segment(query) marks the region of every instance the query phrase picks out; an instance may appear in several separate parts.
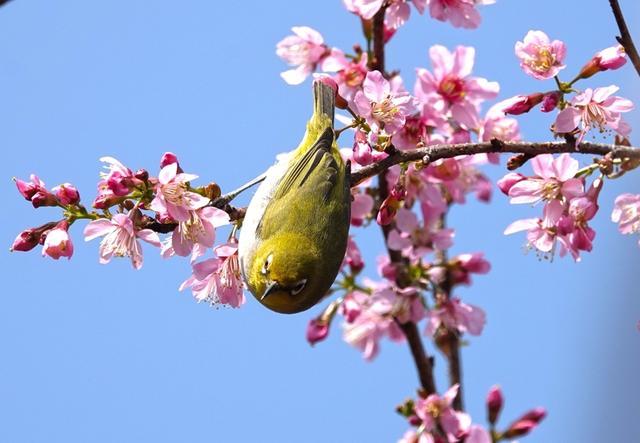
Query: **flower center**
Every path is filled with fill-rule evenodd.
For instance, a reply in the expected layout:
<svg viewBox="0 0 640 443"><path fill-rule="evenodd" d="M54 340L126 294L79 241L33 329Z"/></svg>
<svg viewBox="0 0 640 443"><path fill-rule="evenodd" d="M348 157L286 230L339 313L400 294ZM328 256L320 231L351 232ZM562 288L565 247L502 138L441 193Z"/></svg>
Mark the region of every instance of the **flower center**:
<svg viewBox="0 0 640 443"><path fill-rule="evenodd" d="M556 60L555 55L551 53L547 47L539 47L537 51L536 57L531 58L525 62L532 70L538 73L545 73L554 65Z"/></svg>
<svg viewBox="0 0 640 443"><path fill-rule="evenodd" d="M372 114L377 120L382 122L387 123L393 120L395 116L399 111L398 107L395 105L391 99L391 96L388 96L379 103L372 103Z"/></svg>
<svg viewBox="0 0 640 443"><path fill-rule="evenodd" d="M561 189L560 183L554 180L545 182L542 188L542 198L546 200L551 200L557 198L560 192L560 187Z"/></svg>
<svg viewBox="0 0 640 443"><path fill-rule="evenodd" d="M440 84L438 93L439 92L444 98L450 102L456 102L464 98L466 94L465 88L465 84L464 80L458 77L450 76L446 76Z"/></svg>
<svg viewBox="0 0 640 443"><path fill-rule="evenodd" d="M349 69L345 70L344 74L344 80L347 86L352 87L357 87L361 85L364 79L365 75L359 67L349 68Z"/></svg>
<svg viewBox="0 0 640 443"><path fill-rule="evenodd" d="M166 200L170 203L176 206L184 206L184 195L187 190L186 184L181 182L171 182L163 186L162 192Z"/></svg>

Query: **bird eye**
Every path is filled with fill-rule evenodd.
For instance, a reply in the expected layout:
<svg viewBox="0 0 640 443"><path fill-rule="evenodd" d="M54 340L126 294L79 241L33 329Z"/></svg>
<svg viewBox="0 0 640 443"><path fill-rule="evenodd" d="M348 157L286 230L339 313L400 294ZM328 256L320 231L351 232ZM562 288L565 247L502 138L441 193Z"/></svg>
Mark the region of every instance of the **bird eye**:
<svg viewBox="0 0 640 443"><path fill-rule="evenodd" d="M304 289L307 282L307 281L308 280L304 279L300 281L290 290L290 294L295 296L296 295L298 294Z"/></svg>
<svg viewBox="0 0 640 443"><path fill-rule="evenodd" d="M273 258L273 254L269 254L266 259L264 264L261 270L262 275L266 275L269 271Z"/></svg>

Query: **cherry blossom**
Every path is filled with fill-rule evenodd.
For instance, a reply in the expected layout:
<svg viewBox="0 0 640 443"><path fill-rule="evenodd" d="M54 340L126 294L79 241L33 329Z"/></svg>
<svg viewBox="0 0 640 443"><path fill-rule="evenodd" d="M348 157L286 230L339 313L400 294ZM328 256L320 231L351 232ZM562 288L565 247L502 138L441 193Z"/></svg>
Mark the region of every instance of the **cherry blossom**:
<svg viewBox="0 0 640 443"><path fill-rule="evenodd" d="M495 3L495 0L426 0L431 17L441 21L450 21L453 26L457 28L464 28L471 29L476 28L480 25L481 17L475 7L479 5L489 5Z"/></svg>
<svg viewBox="0 0 640 443"><path fill-rule="evenodd" d="M374 131L379 131L383 130L387 135L392 135L399 131L404 124L407 115L415 112L415 108L413 99L410 94L403 89L396 80L393 89L391 83L383 77L379 71L372 71L367 73L366 77L363 83L363 90L357 92L354 98L354 102L358 113L364 117Z"/></svg>
<svg viewBox="0 0 640 443"><path fill-rule="evenodd" d="M619 86L611 85L607 87L593 89L589 88L571 99L570 104L558 114L555 123L555 132L560 133L569 133L579 128L580 134L578 142L582 141L587 132L592 129L597 129L603 133L607 127L625 137L631 132L631 128L621 117L621 113L627 112L633 109L634 105L630 100L617 96L612 95L619 90Z"/></svg>
<svg viewBox="0 0 640 443"><path fill-rule="evenodd" d="M72 241L68 233L69 226L67 220L61 222L54 228L46 232L45 235L46 236L43 247L42 254L44 256L46 255L56 260L57 260L61 257L67 257L69 260L73 254L74 248Z"/></svg>
<svg viewBox="0 0 640 443"><path fill-rule="evenodd" d="M31 181L27 182L14 178L18 191L26 200L31 201L33 207L36 208L44 206L57 206L57 199L50 191L46 189L45 184L39 177L32 173L30 176Z"/></svg>
<svg viewBox="0 0 640 443"><path fill-rule="evenodd" d="M286 37L277 44L276 54L291 66L296 66L296 68L285 71L281 73L281 77L289 84L296 85L302 83L314 70L323 57L328 53L328 49L324 44L324 40L320 33L310 27L302 26L291 27L294 34Z"/></svg>
<svg viewBox="0 0 640 443"><path fill-rule="evenodd" d="M428 323L425 332L428 336L433 336L441 325L453 330L459 331L463 333L468 332L472 335L480 335L484 327L486 320L486 314L482 309L476 306L464 303L458 298L452 298L441 303L440 306L432 310L427 313Z"/></svg>
<svg viewBox="0 0 640 443"><path fill-rule="evenodd" d="M323 59L322 64L322 70L326 72L335 72L333 78L339 86L339 94L351 104L356 93L361 88L368 71L368 57L366 52L360 53L357 60L348 59L340 49L332 48L330 55Z"/></svg>
<svg viewBox="0 0 640 443"><path fill-rule="evenodd" d="M192 254L192 260L204 254L207 248L212 248L215 241L215 229L229 223L229 215L220 209L208 206L194 211L189 211L189 219L180 222L172 234L171 246L176 255L185 256ZM194 249L195 245L199 247Z"/></svg>
<svg viewBox="0 0 640 443"><path fill-rule="evenodd" d="M422 422L420 429L424 434L433 431L439 425L445 433L449 442L454 442L459 441L460 437L468 431L471 425L471 419L468 414L454 410L452 406L453 401L458 393L459 385L455 384L448 389L442 397L437 394L432 394L425 398L421 398L416 401L415 408L415 414Z"/></svg>
<svg viewBox="0 0 640 443"><path fill-rule="evenodd" d="M201 208L209 203L209 199L195 192L189 191L188 183L198 177L192 174L178 173L178 163L171 163L161 169L156 187L156 195L150 205L151 209L162 214L168 214L170 217L179 222L188 222L192 217L191 212Z"/></svg>
<svg viewBox="0 0 640 443"><path fill-rule="evenodd" d="M65 183L52 188L52 192L56 197L61 205L73 205L77 204L80 200L80 196L78 191L76 187L69 183Z"/></svg>
<svg viewBox="0 0 640 443"><path fill-rule="evenodd" d="M580 78L585 79L590 77L598 72L617 69L623 66L627 62L626 53L622 45L617 45L605 49L597 53L581 70L579 74Z"/></svg>
<svg viewBox="0 0 640 443"><path fill-rule="evenodd" d="M130 257L132 264L135 269L141 269L143 262L143 252L138 238L157 247L161 247L161 243L157 233L149 229L137 230L129 215L119 213L114 215L110 220L103 218L91 221L84 229L85 241L89 241L98 237L104 236L100 244L100 263L105 264L109 262L113 256L118 257Z"/></svg>
<svg viewBox="0 0 640 443"><path fill-rule="evenodd" d="M433 73L423 68L417 70L417 81L415 87L415 94L420 102L428 102L435 95L445 111L449 111L452 118L466 129L478 128L480 124L480 119L478 115L478 106L482 101L496 97L499 90L498 82L490 82L483 78L470 76L474 63L475 49L471 47L458 46L452 54L445 46L435 45L430 48L429 52L433 67Z"/></svg>
<svg viewBox="0 0 640 443"><path fill-rule="evenodd" d="M611 215L611 220L619 225L618 230L623 234L631 234L640 232L640 195L634 194L626 193L616 197L614 204L614 208Z"/></svg>
<svg viewBox="0 0 640 443"><path fill-rule="evenodd" d="M523 42L518 41L515 46L515 51L516 55L520 60L520 66L527 74L539 80L544 80L552 78L558 74L558 72L566 67L563 63L566 55L566 48L564 42L557 40L551 41L547 35L542 31L537 31L531 30L526 35Z"/></svg>

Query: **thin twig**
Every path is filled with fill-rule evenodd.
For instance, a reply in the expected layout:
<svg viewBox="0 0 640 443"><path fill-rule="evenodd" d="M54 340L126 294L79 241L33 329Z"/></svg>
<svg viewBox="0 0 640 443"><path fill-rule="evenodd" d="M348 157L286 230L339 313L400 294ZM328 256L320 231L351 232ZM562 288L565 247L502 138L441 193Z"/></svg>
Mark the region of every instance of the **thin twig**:
<svg viewBox="0 0 640 443"><path fill-rule="evenodd" d="M621 35L615 39L623 46L639 76L640 74L640 57L633 41L630 33L625 21L624 16L620 7L618 0L609 0L610 5Z"/></svg>
<svg viewBox="0 0 640 443"><path fill-rule="evenodd" d="M409 344L410 349L418 374L421 386L428 394L436 393L436 388L433 373L432 361L426 353L417 325L413 321L403 323L398 322ZM384 20L387 6L383 5L373 18L373 56L370 65L370 70L377 70L384 75L385 70ZM388 197L388 186L386 180L386 168L373 172L371 176L378 174L378 206ZM387 248L391 263L400 264L404 262L401 252ZM387 239L394 225L392 224L381 226L386 245ZM399 274L396 278L396 282L399 287L407 286L406 276ZM398 266L397 270L406 269L406 266Z"/></svg>
<svg viewBox="0 0 640 443"><path fill-rule="evenodd" d="M444 144L404 151L398 151L383 160L362 168L351 173L351 183L353 187L366 179L382 172L397 164L427 160L431 162L452 157L485 153L506 153L525 154L533 156L550 153L562 153L591 154L601 156L609 154L616 158L631 158L636 159L640 158L640 148L600 143L583 142L576 147L573 143L563 142L502 142L498 145L490 142L476 143Z"/></svg>

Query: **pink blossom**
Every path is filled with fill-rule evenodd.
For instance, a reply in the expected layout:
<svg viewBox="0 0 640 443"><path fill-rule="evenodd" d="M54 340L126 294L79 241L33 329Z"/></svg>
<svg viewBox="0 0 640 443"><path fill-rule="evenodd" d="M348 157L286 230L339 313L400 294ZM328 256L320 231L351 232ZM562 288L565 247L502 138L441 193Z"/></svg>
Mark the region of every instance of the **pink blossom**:
<svg viewBox="0 0 640 443"><path fill-rule="evenodd" d="M336 48L332 48L330 55L323 59L322 64L322 70L328 72L335 72L334 79L338 85L339 89L339 94L347 100L351 105L356 92L361 89L368 70L368 57L366 52L361 53L356 61L347 58L342 51Z"/></svg>
<svg viewBox="0 0 640 443"><path fill-rule="evenodd" d="M597 53L581 70L578 77L585 79L590 77L598 72L609 70L609 69L614 70L623 66L626 62L626 53L622 45L618 45L604 49Z"/></svg>
<svg viewBox="0 0 640 443"><path fill-rule="evenodd" d="M496 105L506 114L517 115L529 112L532 108L540 103L543 99L544 95L540 93L536 93L528 95L518 95L502 101Z"/></svg>
<svg viewBox="0 0 640 443"><path fill-rule="evenodd" d="M420 144L426 144L429 139L428 128L424 120L420 114L416 114L406 117L405 124L399 132L397 132L393 138L393 142L395 147L402 150L407 149L415 149Z"/></svg>
<svg viewBox="0 0 640 443"><path fill-rule="evenodd" d="M474 63L475 49L471 47L458 46L452 54L444 46L436 45L431 47L429 52L433 67L433 73L421 67L417 71L418 79L415 86L415 94L420 102L425 102L435 96L442 102L439 106L450 112L452 118L466 129L473 129L480 127L480 119L478 115L478 107L482 101L496 97L499 90L498 82L490 82L483 78L470 76Z"/></svg>
<svg viewBox="0 0 640 443"><path fill-rule="evenodd" d="M45 233L56 227L57 223L55 222L50 222L35 228L29 228L21 232L16 238L10 248L10 252L17 251L25 252L35 248L39 243L43 243L42 238Z"/></svg>
<svg viewBox="0 0 640 443"><path fill-rule="evenodd" d="M161 247L161 243L157 233L149 229L137 230L131 218L127 215L119 213L114 215L111 220L103 218L91 221L84 229L85 241L89 241L98 237L104 236L100 244L100 263L105 264L109 262L113 256L118 257L130 257L132 264L135 269L141 269L143 262L143 252L138 238L157 247Z"/></svg>
<svg viewBox="0 0 640 443"><path fill-rule="evenodd" d="M38 178L35 174L31 174L30 177L31 181L27 182L14 178L17 187L19 192L26 200L31 201L34 208L45 206L56 206L58 202L55 196L51 192L47 190L43 181Z"/></svg>
<svg viewBox="0 0 640 443"><path fill-rule="evenodd" d="M191 212L201 208L208 204L210 200L203 196L189 190L188 183L198 177L192 174L181 173L177 173L178 163L171 163L161 169L155 191L156 195L150 205L151 209L162 214L166 213L175 220L179 222L186 222L190 220L192 216Z"/></svg>
<svg viewBox="0 0 640 443"><path fill-rule="evenodd" d="M303 26L291 27L294 34L286 37L277 44L276 54L291 66L297 67L281 73L281 77L289 84L295 85L303 82L309 74L313 72L317 65L326 54L328 50L320 33L309 27Z"/></svg>
<svg viewBox="0 0 640 443"><path fill-rule="evenodd" d="M350 269L352 274L356 274L360 272L364 267L364 262L360 251L351 234L348 238L347 248L342 266L348 265Z"/></svg>
<svg viewBox="0 0 640 443"><path fill-rule="evenodd" d="M510 188L514 185L519 182L527 178L522 174L513 172L508 172L505 176L498 180L497 185L502 192L506 195L509 195Z"/></svg>
<svg viewBox="0 0 640 443"><path fill-rule="evenodd" d="M80 200L80 196L78 191L76 187L69 183L65 183L60 185L53 188L52 191L55 195L59 202L63 205L73 205L77 204Z"/></svg>
<svg viewBox="0 0 640 443"><path fill-rule="evenodd" d="M119 197L128 195L134 187L141 185L142 181L135 177L135 175L129 168L125 166L119 161L112 157L106 156L100 158L100 161L106 164L107 173L101 173L102 180L98 186L103 187L114 195Z"/></svg>
<svg viewBox="0 0 640 443"><path fill-rule="evenodd" d="M67 257L69 260L73 254L74 248L70 237L68 233L68 222L65 220L57 224L55 228L50 230L45 233L45 239L42 252L43 256L47 255L57 261L60 257Z"/></svg>
<svg viewBox="0 0 640 443"><path fill-rule="evenodd" d="M381 7L384 1L382 0L342 0L347 10L359 16L363 19L368 20L372 19Z"/></svg>
<svg viewBox="0 0 640 443"><path fill-rule="evenodd" d="M174 163L178 163L178 168L180 168L179 166L179 162L177 157L174 153L170 152L166 152L162 155L160 163L160 169L161 169L170 164ZM178 171L181 172L183 171Z"/></svg>
<svg viewBox="0 0 640 443"><path fill-rule="evenodd" d="M459 331L462 333L467 332L476 336L481 334L486 322L486 314L482 309L476 306L464 303L458 298L452 298L441 303L439 307L429 311L427 315L428 319L427 328L425 332L427 335L432 336L436 333L437 329L442 325L450 329Z"/></svg>
<svg viewBox="0 0 640 443"><path fill-rule="evenodd" d="M488 110L479 134L480 140L486 142L496 139L503 141L519 141L521 137L518 121L514 118L506 117L504 112L495 105ZM498 156L495 154L487 154L488 160L492 163L498 163Z"/></svg>
<svg viewBox="0 0 640 443"><path fill-rule="evenodd" d="M468 432L471 425L471 420L468 414L454 410L452 404L458 393L459 385L455 384L447 390L443 396L436 394L432 394L425 398L419 398L415 404L415 412L418 418L422 420L421 428L423 433L435 430L438 424L446 434L447 438L449 442L457 442L464 435Z"/></svg>
<svg viewBox="0 0 640 443"><path fill-rule="evenodd" d="M436 224L432 224L425 226L419 223L417 215L411 210L404 208L399 208L396 218L396 228L390 231L388 238L387 244L390 249L400 251L407 257L413 260L417 260L435 249L440 250L444 250L450 247L453 242L453 230L449 229L439 229Z"/></svg>
<svg viewBox="0 0 640 443"><path fill-rule="evenodd" d="M372 148L371 144L368 139L367 134L359 129L355 131L352 159L361 166L365 166L383 159L388 156L386 153L378 151Z"/></svg>
<svg viewBox="0 0 640 443"><path fill-rule="evenodd" d="M467 436L464 441L467 443L492 443L492 438L488 431L481 426L473 424L469 429Z"/></svg>
<svg viewBox="0 0 640 443"><path fill-rule="evenodd" d="M581 195L585 189L582 180L574 178L579 168L579 163L568 154L564 153L554 159L553 154L544 154L536 156L531 162L535 176L521 180L511 186L508 194L511 198L511 204L535 203L541 200L568 199Z"/></svg>
<svg viewBox="0 0 640 443"><path fill-rule="evenodd" d="M480 251L475 253L461 254L455 257L451 261L451 267L450 271L453 282L457 284L471 284L471 279L470 274L486 274L490 271L491 267L490 263L484 258L484 254Z"/></svg>
<svg viewBox="0 0 640 443"><path fill-rule="evenodd" d="M178 290L182 291L189 286L197 302L205 301L211 304L224 304L236 308L245 303L236 243L232 242L215 247L216 258L206 260L192 265L193 275L183 282Z"/></svg>
<svg viewBox="0 0 640 443"><path fill-rule="evenodd" d="M561 247L564 248L563 244L566 243L566 239L558 232L558 226L563 218L565 208L561 202L557 200L551 200L544 207L542 219L536 218L518 220L509 225L504 232L505 236L518 232L527 231L527 247L538 250L544 257L552 257L556 246L556 241L560 241Z"/></svg>
<svg viewBox="0 0 640 443"><path fill-rule="evenodd" d="M205 249L213 247L215 240L215 229L229 223L229 215L220 209L207 206L194 211L189 211L189 218L184 221L180 221L172 234L172 241L171 245L175 253L180 256L186 256L192 253L192 260L203 254ZM196 245L200 246L197 250L193 250Z"/></svg>
<svg viewBox="0 0 640 443"><path fill-rule="evenodd" d="M402 87L399 80L394 81L393 85L378 71L372 71L367 73L366 77L363 83L363 90L356 93L354 100L357 112L364 117L373 130L377 132L383 130L386 134L392 135L401 129L405 122L406 116L416 111L413 99Z"/></svg>
<svg viewBox="0 0 640 443"><path fill-rule="evenodd" d="M577 128L581 131L577 142L581 142L587 132L591 129L597 129L602 133L609 127L619 134L625 137L631 132L631 128L621 117L621 113L631 111L635 107L630 100L617 96L612 95L620 89L616 85L593 89L589 88L572 98L569 105L558 114L555 123L555 133L571 133Z"/></svg>
<svg viewBox="0 0 640 443"><path fill-rule="evenodd" d="M476 5L487 5L495 3L495 0L426 0L431 17L440 21L450 21L453 26L457 28L463 28L470 29L477 28L481 22L481 17L479 13L476 9Z"/></svg>
<svg viewBox="0 0 640 443"><path fill-rule="evenodd" d="M371 212L374 204L373 197L365 192L358 192L352 191L351 216L351 224L354 226L361 226L367 218L371 216Z"/></svg>
<svg viewBox="0 0 640 443"><path fill-rule="evenodd" d="M566 48L564 42L557 40L551 41L544 32L531 30L526 35L523 42L518 41L515 46L515 51L516 55L520 60L520 66L527 74L539 80L544 80L549 79L557 75L560 70L566 67L563 63L566 53Z"/></svg>
<svg viewBox="0 0 640 443"><path fill-rule="evenodd" d="M640 232L640 195L626 193L620 195L615 199L614 206L611 217L612 222L619 224L618 230L623 234L631 234Z"/></svg>

